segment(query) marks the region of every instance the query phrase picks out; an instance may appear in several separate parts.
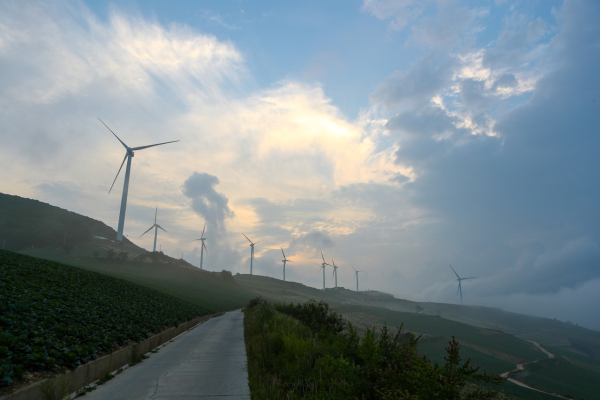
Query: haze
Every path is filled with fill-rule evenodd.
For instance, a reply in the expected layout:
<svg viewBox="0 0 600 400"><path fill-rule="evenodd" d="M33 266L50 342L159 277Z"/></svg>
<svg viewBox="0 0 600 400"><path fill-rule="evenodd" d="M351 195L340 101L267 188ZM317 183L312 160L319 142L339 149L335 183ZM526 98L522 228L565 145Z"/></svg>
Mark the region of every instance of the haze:
<svg viewBox="0 0 600 400"><path fill-rule="evenodd" d="M124 154L123 147L96 118L100 118L131 147L174 140L181 142L136 153L133 162L124 235L151 251L154 235L139 236L151 225L158 205L158 223L169 232L160 232L158 243L164 253L199 265L200 243L189 241L199 237L206 220L205 269L249 273L250 248L242 233L256 241L254 274L282 278L281 247L292 262L286 266L286 279L321 288L320 251L338 266L338 285L355 288L353 265L361 271L361 290L375 289L416 301L459 302L456 279L449 264L461 275L478 278L462 282L464 304L492 306L516 312L566 320L600 331L599 167L600 133L600 3L593 1L429 1L393 0L280 2L270 1L143 2L142 1L3 1L0 5L0 103L2 192L41 200L117 226L123 179L121 174L111 194L107 194ZM332 271L327 269L327 286L333 286Z"/></svg>

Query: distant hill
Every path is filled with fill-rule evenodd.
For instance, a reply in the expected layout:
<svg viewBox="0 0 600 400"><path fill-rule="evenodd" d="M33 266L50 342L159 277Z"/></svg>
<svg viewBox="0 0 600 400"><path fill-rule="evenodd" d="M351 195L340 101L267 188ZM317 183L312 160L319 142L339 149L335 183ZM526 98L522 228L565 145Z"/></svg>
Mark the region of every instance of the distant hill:
<svg viewBox="0 0 600 400"><path fill-rule="evenodd" d="M65 242L69 246L75 246L91 242L94 235L116 241L116 231L102 222L40 201L7 194L0 193L0 248L4 244L6 250L19 251L32 246L37 247L61 247ZM124 245L138 247L125 238L124 237Z"/></svg>
<svg viewBox="0 0 600 400"><path fill-rule="evenodd" d="M0 250L5 239L5 249L47 260L54 261L120 278L152 288L215 311L223 311L244 307L253 294L234 282L231 271L213 272L200 270L183 259L176 259L159 252L153 253L135 245L125 238L123 243L116 241L116 231L102 222L40 201L0 193ZM63 242L66 234L66 247Z"/></svg>

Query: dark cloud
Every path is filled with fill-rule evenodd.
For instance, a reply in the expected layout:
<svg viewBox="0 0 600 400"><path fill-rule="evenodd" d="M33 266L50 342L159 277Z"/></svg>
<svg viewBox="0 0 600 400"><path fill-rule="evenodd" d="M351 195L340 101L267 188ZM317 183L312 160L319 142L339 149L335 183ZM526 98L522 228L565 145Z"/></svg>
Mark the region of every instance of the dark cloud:
<svg viewBox="0 0 600 400"><path fill-rule="evenodd" d="M495 96L488 94L485 88L485 82L472 79L464 79L459 83L460 95L464 105L471 109L478 110L483 110L491 108L495 104L497 99Z"/></svg>
<svg viewBox="0 0 600 400"><path fill-rule="evenodd" d="M389 130L393 132L401 132L414 135L420 135L433 136L456 130L454 123L457 121L456 117L449 116L444 110L438 108L428 107L420 111L408 111L400 113L389 119L385 126Z"/></svg>
<svg viewBox="0 0 600 400"><path fill-rule="evenodd" d="M335 243L334 241L328 233L323 231L317 231L315 230L303 235L294 238L290 244L290 248L305 247L312 248L316 250L332 248L334 247Z"/></svg>
<svg viewBox="0 0 600 400"><path fill-rule="evenodd" d="M515 87L518 83L518 82L514 75L509 73L505 73L496 79L492 86L492 90L496 90L499 88L511 88Z"/></svg>
<svg viewBox="0 0 600 400"><path fill-rule="evenodd" d="M453 65L455 65L455 60L451 58L446 58L440 59L438 55L432 53L423 57L411 66L410 70L406 72L396 71L382 82L378 86L374 93L370 95L372 102L384 104L388 109L392 109L397 106L406 105L410 105L418 107L429 102L431 98L446 85L450 78L450 73Z"/></svg>
<svg viewBox="0 0 600 400"><path fill-rule="evenodd" d="M482 60L483 66L493 69L518 66L524 62L528 62L528 52L534 47L532 46L543 37L547 30L547 26L546 22L539 18L534 21L525 22L517 18L517 20L509 19L506 27L499 37L494 46L487 49Z"/></svg>
<svg viewBox="0 0 600 400"><path fill-rule="evenodd" d="M443 140L434 140L426 136L413 136L403 139L396 155L398 163L411 166L417 174L416 180L405 184L413 204L426 208L438 220L436 236L430 245L451 259L459 256L466 272L490 277L472 285L481 285L482 297L487 291L505 295L513 293L556 293L565 288L577 288L600 277L598 246L600 242L600 187L596 184L600 179L600 108L591 101L600 91L600 80L595 70L600 63L600 28L592 22L600 17L600 6L583 7L577 2L568 2L561 12L564 25L556 40L562 50L556 54L562 66L538 81L532 99L501 117L494 127L497 136L471 135L456 135ZM472 81L462 88L471 96L482 89L479 83ZM481 103L481 98L464 96L464 100L474 105Z"/></svg>
<svg viewBox="0 0 600 400"><path fill-rule="evenodd" d="M194 172L184 183L183 188L183 194L192 200L192 209L206 220L208 228L216 234L222 235L226 232L225 223L225 219L235 216L228 205L228 200L226 196L216 191L214 187L221 182L216 176L205 173Z"/></svg>

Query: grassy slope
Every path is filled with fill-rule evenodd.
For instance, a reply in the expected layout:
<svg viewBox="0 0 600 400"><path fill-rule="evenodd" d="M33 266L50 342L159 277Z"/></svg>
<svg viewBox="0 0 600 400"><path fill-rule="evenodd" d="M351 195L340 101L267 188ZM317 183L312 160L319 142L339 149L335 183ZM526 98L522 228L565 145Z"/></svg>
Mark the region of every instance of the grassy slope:
<svg viewBox="0 0 600 400"><path fill-rule="evenodd" d="M584 371L582 387L595 387L594 382L600 382L600 362L580 353L574 353L572 347L547 348L552 352L564 355L575 362L577 367L561 365L565 368L563 376L559 370L544 368L546 356L529 343L510 334L492 329L496 324L502 327L522 328L522 332L542 332L552 339L552 343L562 343L575 334L592 343L597 332L552 320L527 316L481 307L456 306L445 304L409 302L378 292L357 292L344 289L323 291L292 282L284 282L276 279L258 276L238 275L235 280L256 294L276 301L303 302L312 298L325 301L356 324L379 325L385 323L390 326L398 326L404 322L404 329L430 335L420 340L419 351L434 361L442 362L448 341L453 334L462 343L461 352L464 358L470 357L472 365L484 368L489 372L504 372L515 368L514 362L540 360L542 368L537 369L534 378L539 387L551 391L555 389L549 382L555 382L566 393L583 398L593 398L580 391L569 391L569 376L576 371ZM505 383L502 390L509 394L530 399L549 399L554 397ZM425 313L416 313L418 305ZM348 301L353 304L341 304ZM445 314L453 318L444 318Z"/></svg>
<svg viewBox="0 0 600 400"><path fill-rule="evenodd" d="M202 306L207 307L215 311L224 311L243 307L254 294L234 282L221 281L221 273L202 271L187 264L171 264L146 262L142 263L111 263L89 257L77 255L77 248L72 255L67 255L62 250L44 249L27 250L27 254L42 258L56 261L128 280Z"/></svg>

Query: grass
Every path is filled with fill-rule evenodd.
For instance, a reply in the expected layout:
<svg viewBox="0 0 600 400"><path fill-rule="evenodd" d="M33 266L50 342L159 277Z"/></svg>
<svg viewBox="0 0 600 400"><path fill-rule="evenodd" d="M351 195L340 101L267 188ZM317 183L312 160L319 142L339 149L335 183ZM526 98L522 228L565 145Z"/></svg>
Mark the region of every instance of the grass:
<svg viewBox="0 0 600 400"><path fill-rule="evenodd" d="M103 258L98 259L77 254L77 249L71 254L65 254L62 250L43 248L39 249L27 250L26 254L67 264L119 278L154 289L197 305L219 312L243 307L255 294L235 283L230 273L203 271L179 260L164 257L169 262L163 261L154 263L148 260L140 262L132 260L125 262L116 261L110 262Z"/></svg>
<svg viewBox="0 0 600 400"><path fill-rule="evenodd" d="M525 366L526 371L517 374L516 378L533 387L539 388L552 393L557 393L566 396L593 400L600 399L600 373L596 370L572 362L562 357L556 357Z"/></svg>
<svg viewBox="0 0 600 400"><path fill-rule="evenodd" d="M481 352L465 346L461 346L461 357L471 359L471 365L481 367L479 368L484 369L489 373L495 373L499 374L505 372L515 369L515 365L512 363ZM448 339L441 337L431 337L427 338L423 337L419 340L418 347L418 351L432 361L441 363L445 362L443 358L446 354L445 349L448 345Z"/></svg>
<svg viewBox="0 0 600 400"><path fill-rule="evenodd" d="M0 250L0 385L6 387L23 375L32 372L53 371L60 367L73 368L125 344L142 341L152 334L213 311L208 308L199 306L127 281L82 269L3 250Z"/></svg>
<svg viewBox="0 0 600 400"><path fill-rule="evenodd" d="M245 310L245 335L248 358L249 381L253 399L346 399L350 398L371 399L424 399L437 398L450 399L469 398L478 399L489 398L491 393L488 389L477 386L467 387L467 383L483 381L501 383L502 379L496 376L481 375L461 359L457 343L453 341L447 352L447 358L443 364L432 363L416 351L416 340L414 336L405 336L398 331L394 333L385 327L377 333L369 329L362 337L325 303L311 302L299 305L274 304L258 299L252 301Z"/></svg>

